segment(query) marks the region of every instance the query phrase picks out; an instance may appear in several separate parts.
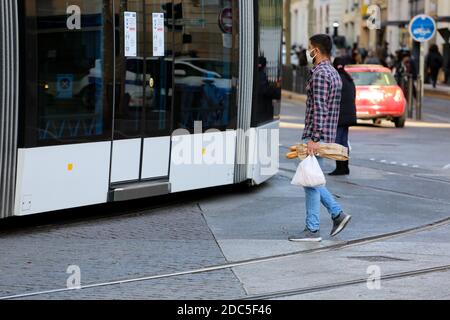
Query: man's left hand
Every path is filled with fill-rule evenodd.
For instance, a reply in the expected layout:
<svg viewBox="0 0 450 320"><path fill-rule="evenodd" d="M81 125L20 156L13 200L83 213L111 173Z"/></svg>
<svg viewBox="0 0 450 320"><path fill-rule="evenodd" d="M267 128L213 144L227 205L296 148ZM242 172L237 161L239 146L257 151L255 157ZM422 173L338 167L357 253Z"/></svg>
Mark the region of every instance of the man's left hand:
<svg viewBox="0 0 450 320"><path fill-rule="evenodd" d="M319 151L320 144L319 142L315 142L311 140L309 142L308 140L307 147L308 151L308 155L313 156L317 155Z"/></svg>

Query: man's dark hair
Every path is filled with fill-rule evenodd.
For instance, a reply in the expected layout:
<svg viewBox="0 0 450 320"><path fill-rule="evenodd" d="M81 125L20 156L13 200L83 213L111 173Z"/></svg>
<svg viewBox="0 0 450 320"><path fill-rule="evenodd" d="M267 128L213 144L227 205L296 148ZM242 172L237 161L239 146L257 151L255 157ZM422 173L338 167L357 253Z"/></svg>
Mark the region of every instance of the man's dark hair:
<svg viewBox="0 0 450 320"><path fill-rule="evenodd" d="M331 37L325 34L319 34L312 36L310 39L311 44L319 49L321 53L327 56L331 56L332 48L333 46Z"/></svg>

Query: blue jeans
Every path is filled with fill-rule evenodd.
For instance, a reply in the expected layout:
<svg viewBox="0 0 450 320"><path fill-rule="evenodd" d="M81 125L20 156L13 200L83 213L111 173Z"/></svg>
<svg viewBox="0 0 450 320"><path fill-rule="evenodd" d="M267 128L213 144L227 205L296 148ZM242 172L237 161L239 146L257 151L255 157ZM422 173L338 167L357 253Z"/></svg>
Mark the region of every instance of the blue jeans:
<svg viewBox="0 0 450 320"><path fill-rule="evenodd" d="M320 186L322 187L310 188L304 187L305 192L306 214L306 226L309 230L314 232L320 229L320 215L321 203L326 207L332 218L338 217L342 210L340 205L335 199L325 186ZM323 169L323 158L318 157L319 164Z"/></svg>
<svg viewBox="0 0 450 320"><path fill-rule="evenodd" d="M338 127L337 130L336 143L348 148L349 148L348 139L349 141L349 127Z"/></svg>

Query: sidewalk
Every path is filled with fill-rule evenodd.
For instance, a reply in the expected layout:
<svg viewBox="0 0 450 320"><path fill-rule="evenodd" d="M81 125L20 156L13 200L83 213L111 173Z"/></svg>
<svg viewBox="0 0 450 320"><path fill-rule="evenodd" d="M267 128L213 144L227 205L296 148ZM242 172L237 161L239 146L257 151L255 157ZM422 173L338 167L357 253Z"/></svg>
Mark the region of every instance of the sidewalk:
<svg viewBox="0 0 450 320"><path fill-rule="evenodd" d="M450 99L450 86L444 85L439 85L438 84L436 88L433 88L431 84L425 84L425 96L430 97L432 97L444 99ZM301 94L297 94L297 93L284 90L282 92L282 98L285 99L298 101L306 103L306 95Z"/></svg>
<svg viewBox="0 0 450 320"><path fill-rule="evenodd" d="M292 100L301 102L306 103L307 98L306 95L293 92L292 91L282 90L282 99Z"/></svg>
<svg viewBox="0 0 450 320"><path fill-rule="evenodd" d="M438 84L436 88L433 88L431 84L425 84L425 96L432 97L448 99L450 99L450 86L446 85L439 85Z"/></svg>

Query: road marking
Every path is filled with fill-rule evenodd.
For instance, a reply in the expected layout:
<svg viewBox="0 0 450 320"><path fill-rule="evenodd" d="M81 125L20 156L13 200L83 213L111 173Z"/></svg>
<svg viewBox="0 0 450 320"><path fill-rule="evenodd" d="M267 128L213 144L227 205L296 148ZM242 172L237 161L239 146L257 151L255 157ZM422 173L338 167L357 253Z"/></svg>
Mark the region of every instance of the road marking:
<svg viewBox="0 0 450 320"><path fill-rule="evenodd" d="M420 168L420 166L418 165L414 165L406 163L400 163L396 161L380 160L379 159L379 163L386 164L394 165L399 166L415 168ZM450 170L450 163L443 168L443 170ZM373 158L368 159L371 161L377 161L377 159Z"/></svg>
<svg viewBox="0 0 450 320"><path fill-rule="evenodd" d="M445 166L444 166L443 170L447 170L450 169L450 164L449 164Z"/></svg>

